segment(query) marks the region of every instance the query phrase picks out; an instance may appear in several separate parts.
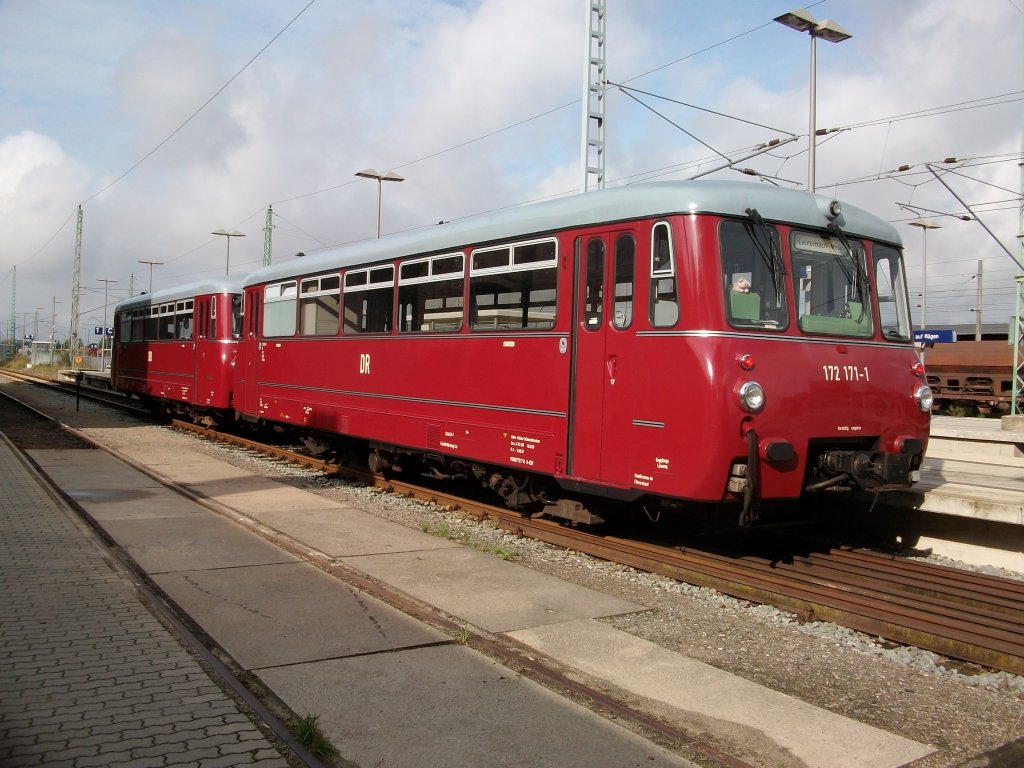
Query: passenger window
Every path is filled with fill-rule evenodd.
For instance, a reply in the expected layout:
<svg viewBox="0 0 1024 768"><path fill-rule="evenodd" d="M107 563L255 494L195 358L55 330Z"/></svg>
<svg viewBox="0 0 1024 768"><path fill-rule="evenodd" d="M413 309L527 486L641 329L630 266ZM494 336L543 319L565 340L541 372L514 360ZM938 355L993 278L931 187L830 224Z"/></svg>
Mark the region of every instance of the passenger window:
<svg viewBox="0 0 1024 768"><path fill-rule="evenodd" d="M175 337L180 340L191 340L193 335L193 300L177 301L175 316Z"/></svg>
<svg viewBox="0 0 1024 768"><path fill-rule="evenodd" d="M786 296L785 268L782 260L781 243L777 230L758 219L758 224L751 220L739 221L725 221L720 225L719 237L721 252L722 284L725 300L726 317L733 326L765 328L773 330L786 328L788 324L788 312Z"/></svg>
<svg viewBox="0 0 1024 768"><path fill-rule="evenodd" d="M307 279L303 280L301 286L300 311L300 336L337 336L340 325L340 276L332 275Z"/></svg>
<svg viewBox="0 0 1024 768"><path fill-rule="evenodd" d="M649 319L653 327L670 327L675 325L679 318L679 309L674 255L671 238L671 231L668 222L657 222L652 229L651 248L651 273L649 297Z"/></svg>
<svg viewBox="0 0 1024 768"><path fill-rule="evenodd" d="M557 241L548 239L477 250L472 253L470 276L470 329L475 330L518 329L549 329L555 326L557 301Z"/></svg>
<svg viewBox="0 0 1024 768"><path fill-rule="evenodd" d="M269 337L293 336L296 332L297 288L297 282L294 280L266 286L264 292L264 302L263 335Z"/></svg>
<svg viewBox="0 0 1024 768"><path fill-rule="evenodd" d="M594 331L601 327L603 303L605 250L604 241L598 237L590 240L587 250L583 304L584 327L588 330Z"/></svg>
<svg viewBox="0 0 1024 768"><path fill-rule="evenodd" d="M633 305L635 258L635 241L632 235L624 234L619 236L616 242L615 261L614 310L612 323L615 328L622 329L628 328L632 324Z"/></svg>
<svg viewBox="0 0 1024 768"><path fill-rule="evenodd" d="M160 304L158 324L158 336L159 340L173 340L175 331L174 312L174 303Z"/></svg>
<svg viewBox="0 0 1024 768"><path fill-rule="evenodd" d="M402 333L425 332L455 332L461 330L463 323L463 300L465 283L464 270L464 253L456 253L404 262L400 267L399 278L399 329Z"/></svg>
<svg viewBox="0 0 1024 768"><path fill-rule="evenodd" d="M344 309L344 335L368 333L387 333L391 330L394 305L394 265L389 265L351 271L345 274Z"/></svg>

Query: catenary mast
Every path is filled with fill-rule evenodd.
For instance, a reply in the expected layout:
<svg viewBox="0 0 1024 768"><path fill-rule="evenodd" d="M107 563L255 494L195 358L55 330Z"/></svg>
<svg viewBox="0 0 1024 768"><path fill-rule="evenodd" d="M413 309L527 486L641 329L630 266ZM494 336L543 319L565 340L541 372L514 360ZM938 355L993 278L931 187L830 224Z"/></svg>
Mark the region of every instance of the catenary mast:
<svg viewBox="0 0 1024 768"><path fill-rule="evenodd" d="M607 81L606 74L606 5L605 0L586 0L587 20L584 88L582 118L582 150L583 188L585 193L591 186L602 190L605 186L605 94Z"/></svg>

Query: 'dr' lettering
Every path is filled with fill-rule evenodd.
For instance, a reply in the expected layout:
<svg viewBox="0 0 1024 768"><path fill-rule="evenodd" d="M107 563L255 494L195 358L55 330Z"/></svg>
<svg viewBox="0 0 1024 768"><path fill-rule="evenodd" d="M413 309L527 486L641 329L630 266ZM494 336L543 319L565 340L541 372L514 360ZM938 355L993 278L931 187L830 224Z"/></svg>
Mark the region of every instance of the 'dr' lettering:
<svg viewBox="0 0 1024 768"><path fill-rule="evenodd" d="M370 355L366 353L362 353L359 357L359 373L362 375L370 375Z"/></svg>

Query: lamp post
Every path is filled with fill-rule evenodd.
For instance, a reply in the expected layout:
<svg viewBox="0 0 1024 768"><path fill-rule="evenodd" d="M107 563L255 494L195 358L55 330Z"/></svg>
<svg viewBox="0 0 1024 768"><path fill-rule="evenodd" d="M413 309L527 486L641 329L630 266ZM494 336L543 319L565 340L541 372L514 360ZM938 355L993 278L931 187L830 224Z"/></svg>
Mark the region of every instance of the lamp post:
<svg viewBox="0 0 1024 768"><path fill-rule="evenodd" d="M382 182L387 181L400 182L406 180L402 176L392 171L382 174L371 168L355 173L356 176L365 178L376 179L378 184L376 227L376 236L379 240L381 231L381 196Z"/></svg>
<svg viewBox="0 0 1024 768"><path fill-rule="evenodd" d="M816 109L816 41L819 37L829 42L838 43L853 37L837 23L827 19L819 23L806 9L792 11L775 18L774 21L801 32L808 32L811 38L810 55L809 98L809 136L808 159L808 191L815 192Z"/></svg>
<svg viewBox="0 0 1024 768"><path fill-rule="evenodd" d="M165 263L161 261L145 260L139 260L138 263L145 264L149 265L149 276L148 293L152 294L152 288L153 266L156 265L162 265Z"/></svg>
<svg viewBox="0 0 1024 768"><path fill-rule="evenodd" d="M231 238L236 237L244 237L245 234L237 230L229 232L224 229L212 231L211 234L226 237L227 243L225 274L229 274L230 252L230 246Z"/></svg>
<svg viewBox="0 0 1024 768"><path fill-rule="evenodd" d="M105 286L104 291L104 313L101 340L101 350L100 373L105 369L105 351L106 341L108 294L109 284L118 281L115 279L98 278L97 282L103 282Z"/></svg>

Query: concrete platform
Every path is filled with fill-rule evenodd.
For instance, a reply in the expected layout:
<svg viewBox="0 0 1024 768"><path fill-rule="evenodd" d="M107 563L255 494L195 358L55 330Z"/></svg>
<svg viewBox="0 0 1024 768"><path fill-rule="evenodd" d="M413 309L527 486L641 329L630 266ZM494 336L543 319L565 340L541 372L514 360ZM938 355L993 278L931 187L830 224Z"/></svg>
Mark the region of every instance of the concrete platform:
<svg viewBox="0 0 1024 768"><path fill-rule="evenodd" d="M30 453L188 615L241 665L261 679L297 713L315 712L345 757L367 766L639 765L686 766L690 763L472 651L453 638L410 617L280 549L231 520L243 516L300 542L302 547L361 572L484 633L502 634L570 668L618 687L688 731L737 750L755 763L785 766L900 766L935 751L931 748L827 712L606 627L595 619L645 608L551 577L210 460L186 448L157 454L142 441L117 430L118 451L155 460L152 471L178 480L203 497L214 500L226 514L219 514L166 489L141 472L119 465L101 452L38 450Z"/></svg>

